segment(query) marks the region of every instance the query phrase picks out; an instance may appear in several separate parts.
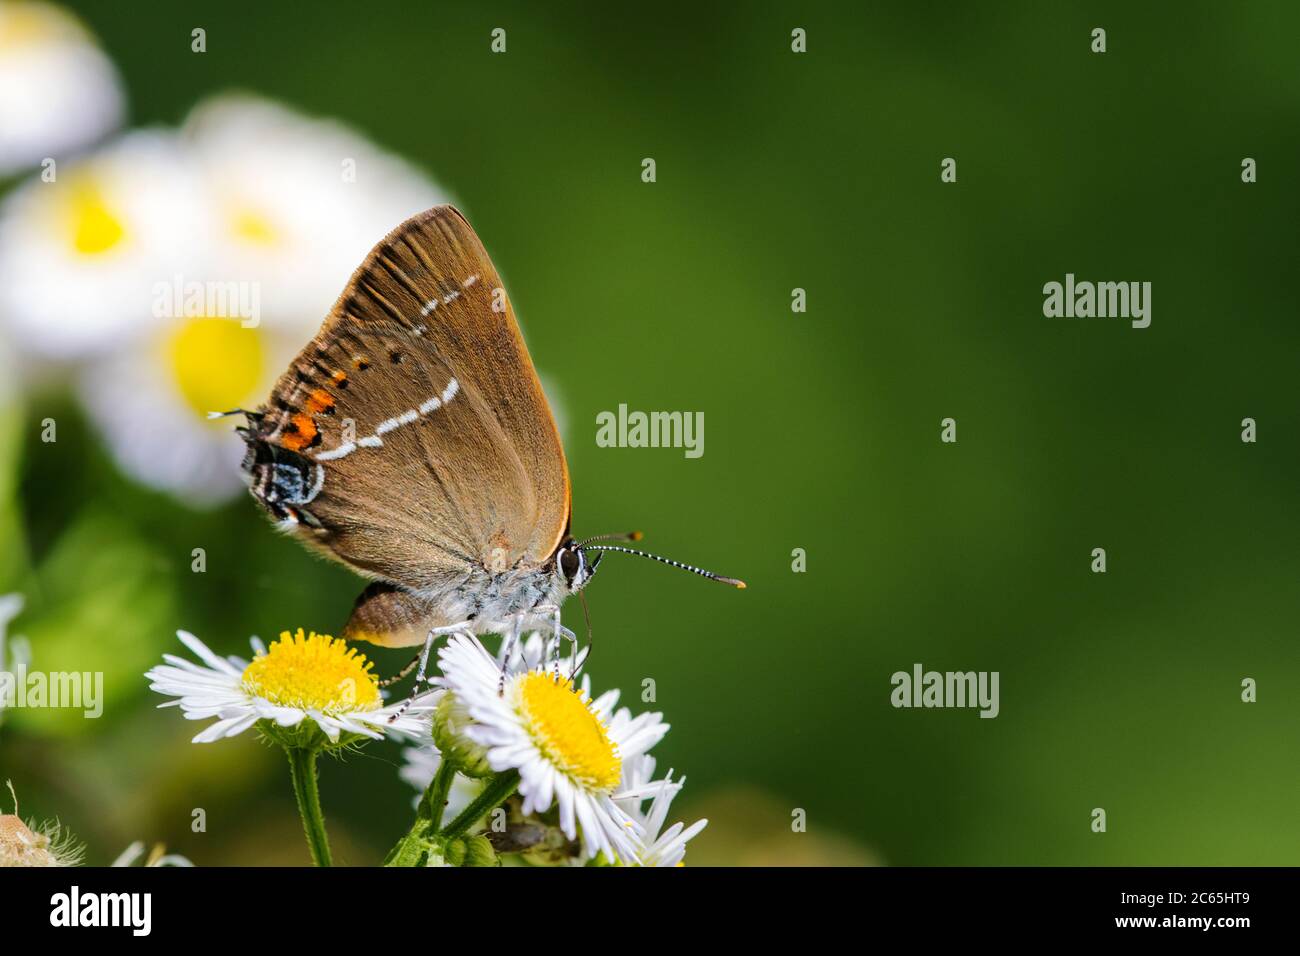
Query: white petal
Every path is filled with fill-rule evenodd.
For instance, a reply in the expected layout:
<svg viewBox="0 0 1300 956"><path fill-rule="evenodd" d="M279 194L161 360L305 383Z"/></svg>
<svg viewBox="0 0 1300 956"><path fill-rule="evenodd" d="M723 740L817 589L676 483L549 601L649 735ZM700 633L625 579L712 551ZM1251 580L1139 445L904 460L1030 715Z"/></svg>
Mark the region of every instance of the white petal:
<svg viewBox="0 0 1300 956"><path fill-rule="evenodd" d="M177 637L210 667L220 672L242 677L242 672L225 659L215 654L199 639L189 632L182 630L177 630Z"/></svg>

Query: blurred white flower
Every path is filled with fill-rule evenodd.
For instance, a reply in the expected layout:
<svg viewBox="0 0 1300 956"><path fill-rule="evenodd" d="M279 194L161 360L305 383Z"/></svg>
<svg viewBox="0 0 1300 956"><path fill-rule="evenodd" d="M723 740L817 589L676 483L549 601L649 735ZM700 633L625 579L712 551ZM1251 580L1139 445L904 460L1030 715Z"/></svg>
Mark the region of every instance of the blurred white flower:
<svg viewBox="0 0 1300 956"><path fill-rule="evenodd" d="M20 187L0 209L0 316L14 350L39 358L79 360L78 391L122 470L140 482L199 506L219 503L240 492L242 446L229 421L210 421L207 413L265 402L277 376L318 327L368 250L402 220L447 198L422 174L339 124L306 118L278 104L249 96L229 94L198 105L179 134L156 131L134 132L99 152L60 165L53 183L36 178Z"/></svg>
<svg viewBox="0 0 1300 956"><path fill-rule="evenodd" d="M445 199L426 177L335 122L307 119L280 105L248 96L229 95L198 105L178 135L136 134L61 173L57 184L28 183L0 215L0 314L9 314L15 346L42 355L96 358L79 370L78 392L122 470L138 481L200 507L223 502L243 489L238 465L244 451L230 421L209 421L207 413L260 405L291 358L307 343L372 245L406 218Z"/></svg>
<svg viewBox="0 0 1300 956"><path fill-rule="evenodd" d="M78 388L85 408L105 436L118 467L141 484L173 493L192 506L208 506L227 500L243 488L239 466L245 448L230 419L208 419L209 412L257 406L266 400L276 377L292 355L283 342L259 327L246 327L236 318L202 316L172 320L129 349L83 369Z"/></svg>
<svg viewBox="0 0 1300 956"><path fill-rule="evenodd" d="M19 395L19 368L16 356L8 340L6 329L0 323L0 411L3 411L3 407Z"/></svg>
<svg viewBox="0 0 1300 956"><path fill-rule="evenodd" d="M162 322L155 305L158 284L195 271L207 241L207 205L184 150L174 136L160 131L133 132L100 152L61 165L53 183L36 178L24 184L0 207L0 321L8 322L13 348L41 357L73 359L135 348L140 337Z"/></svg>
<svg viewBox="0 0 1300 956"><path fill-rule="evenodd" d="M72 15L51 3L0 1L0 177L39 163L46 158L60 158L67 152L90 144L119 126L123 111L123 95L116 70L96 45L94 39Z"/></svg>
<svg viewBox="0 0 1300 956"><path fill-rule="evenodd" d="M15 593L0 596L0 670L5 669L6 659L6 645L7 631L9 623L20 614L24 604L22 595Z"/></svg>
<svg viewBox="0 0 1300 956"><path fill-rule="evenodd" d="M30 650L26 639L18 636L10 638L8 632L9 623L20 614L24 604L21 594L14 593L0 596L0 675L5 675L0 682L0 689L18 678L11 676L21 670L25 670L30 662ZM0 693L0 723L3 719L3 713L9 688L4 688Z"/></svg>
<svg viewBox="0 0 1300 956"><path fill-rule="evenodd" d="M147 868L172 866L179 867L193 867L193 863L188 858L178 854L166 854L163 845L157 843L145 857L145 844L141 841L134 841L109 866L114 867L132 867L143 858L142 866Z"/></svg>
<svg viewBox="0 0 1300 956"><path fill-rule="evenodd" d="M313 334L373 245L409 216L449 199L430 180L406 162L377 148L358 134L336 121L308 118L274 102L244 94L226 94L200 103L186 120L181 133L191 147L213 207L215 274L260 285L262 313L268 324L292 330L304 339Z"/></svg>

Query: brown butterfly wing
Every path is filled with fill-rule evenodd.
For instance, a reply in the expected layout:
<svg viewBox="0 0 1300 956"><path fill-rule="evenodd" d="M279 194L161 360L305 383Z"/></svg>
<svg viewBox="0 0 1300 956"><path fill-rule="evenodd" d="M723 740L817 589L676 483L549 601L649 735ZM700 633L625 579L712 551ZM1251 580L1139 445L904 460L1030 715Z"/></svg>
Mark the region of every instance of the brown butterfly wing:
<svg viewBox="0 0 1300 956"><path fill-rule="evenodd" d="M427 595L443 593L464 581L475 568L537 567L548 561L568 529L570 498L568 472L558 432L500 279L472 228L455 208L441 205L408 220L376 246L352 278L319 332L276 383L270 404L247 431L246 469L254 496L303 539L363 573Z"/></svg>

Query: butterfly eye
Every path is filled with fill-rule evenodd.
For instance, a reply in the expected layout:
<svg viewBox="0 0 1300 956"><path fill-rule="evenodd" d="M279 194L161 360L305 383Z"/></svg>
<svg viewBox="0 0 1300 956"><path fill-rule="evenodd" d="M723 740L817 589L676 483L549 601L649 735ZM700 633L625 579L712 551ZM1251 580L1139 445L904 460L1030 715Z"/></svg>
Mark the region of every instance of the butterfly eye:
<svg viewBox="0 0 1300 956"><path fill-rule="evenodd" d="M571 585L579 574L582 566L582 560L576 549L570 549L566 548L560 552L560 567L567 581Z"/></svg>

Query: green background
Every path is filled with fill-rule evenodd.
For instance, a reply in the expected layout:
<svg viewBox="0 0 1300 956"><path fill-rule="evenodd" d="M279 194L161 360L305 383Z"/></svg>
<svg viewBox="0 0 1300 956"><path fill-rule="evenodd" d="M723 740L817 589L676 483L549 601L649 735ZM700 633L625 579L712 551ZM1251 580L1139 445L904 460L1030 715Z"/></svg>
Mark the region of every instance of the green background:
<svg viewBox="0 0 1300 956"><path fill-rule="evenodd" d="M738 593L647 563L611 555L588 593L596 635L592 676L634 704L646 677L673 727L657 754L690 781L674 810L712 822L688 853L689 863L1086 864L1293 864L1299 860L1296 612L1300 601L1296 298L1300 76L1294 49L1300 13L1292 3L1050 4L637 5L442 4L78 4L124 75L135 125L178 123L200 97L242 87L351 124L424 168L458 199L503 273L538 367L565 410L577 535L641 527L650 549L748 579ZM106 670L109 708L98 722L13 712L0 732L0 777L13 777L26 815L62 817L102 863L132 839L161 840L201 864L306 861L282 758L249 737L200 748L139 677L186 627L225 653L245 652L248 633L340 628L360 583L274 533L247 499L201 514L119 478L73 407L51 393L7 413L0 590L24 590L36 667ZM323 769L322 789L338 859L376 863L404 826L412 792L396 779L397 748L387 744ZM918 662L937 670L999 670L1002 714L891 708L889 676ZM1070 271L1081 279L1151 281L1153 324L1044 318L1041 287ZM706 453L595 447L595 414L618 408L704 411ZM39 420L60 419L58 445L39 444ZM508 53L489 53L489 31L507 28ZM208 549L208 574L189 573L194 546ZM193 26L207 28L208 53L189 52ZM958 420L958 443L940 443L940 419ZM789 51L794 26L808 30L808 54ZM957 158L958 183L940 183L942 158ZM1108 573L1089 572L1092 548L1107 549ZM1258 419L1259 442L1241 443L1243 417ZM207 809L207 833L190 832L192 807ZM1258 681L1258 703L1240 702L1242 678ZM1106 808L1108 833L1090 832L1092 808ZM1108 30L1108 52L1089 52L1095 26ZM1259 161L1258 183L1240 181L1245 156ZM807 289L807 314L790 311L792 288ZM642 158L657 160L657 183L640 182ZM807 572L791 572L791 549L807 549ZM794 809L806 810L807 834L789 832ZM396 669L407 655L380 651L381 670Z"/></svg>

